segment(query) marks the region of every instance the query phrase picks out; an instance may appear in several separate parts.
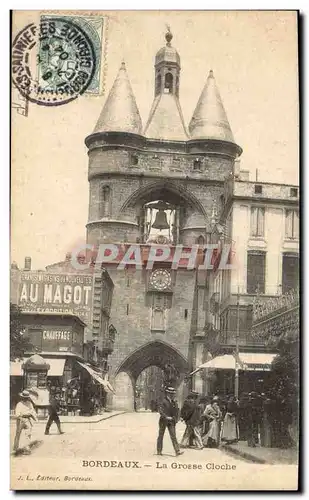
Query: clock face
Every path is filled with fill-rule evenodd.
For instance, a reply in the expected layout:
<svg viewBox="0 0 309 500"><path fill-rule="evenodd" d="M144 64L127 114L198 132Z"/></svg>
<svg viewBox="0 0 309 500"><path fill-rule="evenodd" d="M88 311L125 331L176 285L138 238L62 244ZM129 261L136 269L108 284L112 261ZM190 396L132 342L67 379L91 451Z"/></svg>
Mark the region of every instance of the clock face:
<svg viewBox="0 0 309 500"><path fill-rule="evenodd" d="M158 290L163 290L167 288L171 285L171 276L168 270L162 269L158 269L154 271L153 271L150 278L150 282L152 286Z"/></svg>

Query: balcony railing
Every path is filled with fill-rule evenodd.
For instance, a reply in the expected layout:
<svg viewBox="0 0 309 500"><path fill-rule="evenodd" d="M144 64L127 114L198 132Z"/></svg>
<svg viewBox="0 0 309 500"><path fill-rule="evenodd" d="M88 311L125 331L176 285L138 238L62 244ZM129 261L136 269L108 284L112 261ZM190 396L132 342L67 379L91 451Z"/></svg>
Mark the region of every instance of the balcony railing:
<svg viewBox="0 0 309 500"><path fill-rule="evenodd" d="M285 294L278 296L268 297L264 297L260 295L256 296L253 305L253 323L263 320L275 314L281 310L288 310L298 305L299 303L299 288L295 289L291 289Z"/></svg>

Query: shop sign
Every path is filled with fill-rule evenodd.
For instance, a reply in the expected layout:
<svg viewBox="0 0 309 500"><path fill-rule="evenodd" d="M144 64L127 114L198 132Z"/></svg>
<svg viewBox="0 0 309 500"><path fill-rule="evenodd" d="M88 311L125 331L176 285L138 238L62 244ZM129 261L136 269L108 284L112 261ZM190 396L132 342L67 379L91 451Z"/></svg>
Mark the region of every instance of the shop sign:
<svg viewBox="0 0 309 500"><path fill-rule="evenodd" d="M19 305L23 311L46 313L55 312L64 314L68 313L78 315L86 324L91 325L91 317L93 289L93 277L92 275L33 272L21 272L18 297Z"/></svg>

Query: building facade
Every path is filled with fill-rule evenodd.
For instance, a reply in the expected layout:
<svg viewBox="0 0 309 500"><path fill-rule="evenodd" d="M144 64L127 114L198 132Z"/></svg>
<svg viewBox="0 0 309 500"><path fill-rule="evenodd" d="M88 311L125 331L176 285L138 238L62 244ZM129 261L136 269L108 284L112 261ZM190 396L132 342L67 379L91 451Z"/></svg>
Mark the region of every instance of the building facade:
<svg viewBox="0 0 309 500"><path fill-rule="evenodd" d="M221 209L214 214L213 239L221 249L225 245L230 245L231 269L221 270L215 265L209 276L209 286L211 290L209 323L206 330L206 357L224 353L235 353L236 337L240 351L258 353L277 351L275 344L267 342L265 338L255 335L253 306L257 298L269 307L288 292L298 287L299 277L299 190L297 186L262 182L249 182L247 173L236 168L233 177L226 180ZM205 374L201 373L196 375L200 385L205 384ZM257 389L253 379L251 384L245 386L247 390ZM233 392L233 374L228 388ZM258 372L255 378L262 380ZM208 382L213 381L213 373Z"/></svg>
<svg viewBox="0 0 309 500"><path fill-rule="evenodd" d="M147 122L143 127L125 64L122 64L93 132L86 138L89 160L89 214L87 228L87 243L96 247L109 243L146 246L152 244L164 245L174 249L180 244L190 248L194 245L202 246L208 242L212 231L212 216L214 207L221 203L226 179L233 174L235 161L243 152L234 139L212 70L209 74L188 127L184 122L180 105L181 85L180 56L171 44L172 35L169 31L166 35L166 45L156 53L154 71L154 97ZM138 269L126 266L120 269L112 263L104 264L115 285L111 314L111 320L118 332L110 359L111 371L116 392L113 401L115 407L133 409L135 384L140 373L149 366L154 365L163 368L170 362L180 372L179 383L191 369L205 344L204 326L207 321L209 294L205 273L197 272L196 266L172 269L170 262L155 262L151 270L145 264Z"/></svg>
<svg viewBox="0 0 309 500"><path fill-rule="evenodd" d="M110 313L113 290L113 283L105 269L91 269L86 272L77 271L72 264L71 255L67 255L64 261L47 266L46 270L36 271L31 270L31 259L26 256L24 269L20 269L13 263L11 267L11 303L18 305L21 312L20 321L24 334L28 339L32 349L25 353L25 359L11 361L11 406L14 407L24 383L23 367L25 360L34 353L40 353L44 358L50 367L48 374L49 386L60 391L70 392L68 385L71 380L78 380L71 392L78 389L79 396L74 398L74 404L66 402L66 406L85 412L89 410L90 389L97 395L92 385L102 386L98 397L106 406L106 393L112 389L107 383L108 365L108 356L112 352L115 335L115 329L110 322Z"/></svg>

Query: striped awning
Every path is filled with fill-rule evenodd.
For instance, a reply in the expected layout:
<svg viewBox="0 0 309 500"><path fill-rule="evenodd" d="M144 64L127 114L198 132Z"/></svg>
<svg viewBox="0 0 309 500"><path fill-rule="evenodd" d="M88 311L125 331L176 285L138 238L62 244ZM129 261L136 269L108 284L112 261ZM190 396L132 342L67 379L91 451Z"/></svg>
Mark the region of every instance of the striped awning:
<svg viewBox="0 0 309 500"><path fill-rule="evenodd" d="M102 385L105 391L108 392L114 393L114 391L111 385L108 380L105 379L96 371L89 365L78 361L79 365L83 367L92 377L95 381Z"/></svg>

